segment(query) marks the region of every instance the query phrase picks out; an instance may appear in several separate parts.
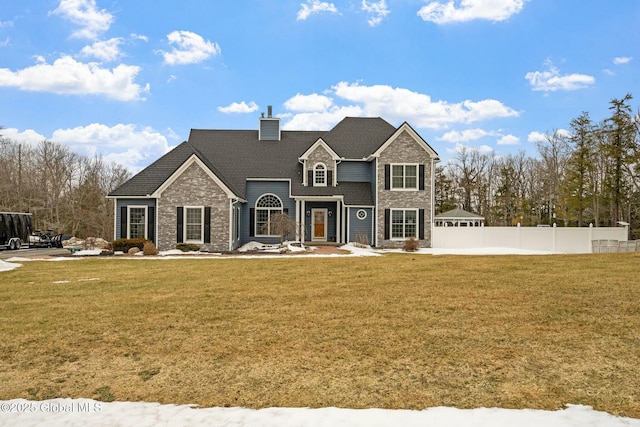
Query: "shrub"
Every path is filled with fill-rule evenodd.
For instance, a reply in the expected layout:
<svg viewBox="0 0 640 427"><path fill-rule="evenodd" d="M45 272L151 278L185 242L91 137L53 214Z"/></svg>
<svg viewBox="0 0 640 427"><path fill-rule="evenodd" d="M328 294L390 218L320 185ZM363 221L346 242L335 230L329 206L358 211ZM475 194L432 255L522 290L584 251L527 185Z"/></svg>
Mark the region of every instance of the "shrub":
<svg viewBox="0 0 640 427"><path fill-rule="evenodd" d="M178 249L182 251L183 252L195 252L200 251L200 246L196 244L181 243L177 243L179 244L176 244L176 249Z"/></svg>
<svg viewBox="0 0 640 427"><path fill-rule="evenodd" d="M403 247L403 250L408 252L412 252L417 251L419 246L419 242L416 238L412 237L410 238L405 240Z"/></svg>
<svg viewBox="0 0 640 427"><path fill-rule="evenodd" d="M114 251L121 251L127 253L132 247L136 247L141 250L143 250L146 239L138 238L134 239L118 239L113 242L112 245Z"/></svg>
<svg viewBox="0 0 640 427"><path fill-rule="evenodd" d="M159 251L154 244L150 241L146 241L144 244L143 249L143 254L146 255L158 255Z"/></svg>

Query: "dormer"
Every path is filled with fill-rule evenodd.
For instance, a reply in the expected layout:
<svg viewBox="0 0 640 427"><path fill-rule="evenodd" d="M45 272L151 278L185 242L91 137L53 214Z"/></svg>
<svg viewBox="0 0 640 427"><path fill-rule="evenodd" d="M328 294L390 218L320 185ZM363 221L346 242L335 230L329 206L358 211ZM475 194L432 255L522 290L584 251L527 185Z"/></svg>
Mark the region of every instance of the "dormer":
<svg viewBox="0 0 640 427"><path fill-rule="evenodd" d="M341 157L320 137L298 160L303 166L303 185L319 187L333 186L337 186L337 164L341 161Z"/></svg>
<svg viewBox="0 0 640 427"><path fill-rule="evenodd" d="M265 117L263 112L259 121L259 141L281 141L280 118L276 118L272 117L272 106L269 104L267 117Z"/></svg>

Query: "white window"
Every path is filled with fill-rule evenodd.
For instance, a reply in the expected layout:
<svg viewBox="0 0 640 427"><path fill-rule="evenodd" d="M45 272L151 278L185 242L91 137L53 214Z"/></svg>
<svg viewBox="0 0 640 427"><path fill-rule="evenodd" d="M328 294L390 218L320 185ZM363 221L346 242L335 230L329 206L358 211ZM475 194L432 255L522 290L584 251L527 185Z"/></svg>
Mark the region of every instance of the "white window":
<svg viewBox="0 0 640 427"><path fill-rule="evenodd" d="M418 164L391 164L391 189L395 189L418 190Z"/></svg>
<svg viewBox="0 0 640 427"><path fill-rule="evenodd" d="M314 166L314 181L313 185L316 186L326 186L327 184L327 172L326 167L323 163L319 163Z"/></svg>
<svg viewBox="0 0 640 427"><path fill-rule="evenodd" d="M256 203L255 214L255 230L256 236L271 236L278 235L275 229L273 231L270 222L272 215L283 213L283 206L282 202L278 196L271 194L265 194L258 199Z"/></svg>
<svg viewBox="0 0 640 427"><path fill-rule="evenodd" d="M185 218L184 225L184 229L185 243L204 243L204 207L184 207L184 214Z"/></svg>
<svg viewBox="0 0 640 427"><path fill-rule="evenodd" d="M367 211L363 209L359 209L356 213L356 217L360 220L363 220L367 218Z"/></svg>
<svg viewBox="0 0 640 427"><path fill-rule="evenodd" d="M147 206L129 206L127 211L128 213L128 218L127 222L128 226L127 234L127 238L133 239L134 238L146 238L147 234Z"/></svg>
<svg viewBox="0 0 640 427"><path fill-rule="evenodd" d="M414 209L408 210L391 210L391 239L406 239L411 237L418 238L418 228L417 224L418 220L418 211Z"/></svg>

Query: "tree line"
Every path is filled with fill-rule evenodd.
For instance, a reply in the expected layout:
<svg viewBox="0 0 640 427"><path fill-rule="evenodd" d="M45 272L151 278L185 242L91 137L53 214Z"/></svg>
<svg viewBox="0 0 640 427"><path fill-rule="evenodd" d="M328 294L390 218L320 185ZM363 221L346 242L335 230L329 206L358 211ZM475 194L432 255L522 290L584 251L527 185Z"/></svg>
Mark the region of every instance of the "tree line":
<svg viewBox="0 0 640 427"><path fill-rule="evenodd" d="M633 113L631 105L632 95L628 94L620 99L611 99L609 106L609 116L599 121L594 121L586 111L570 121L568 132L555 130L547 133L543 141L536 143L538 155L533 157L521 152L504 156L484 153L477 148L461 149L451 163L436 167L435 211L439 213L458 207L484 216L487 225L502 226L552 224L559 226L615 226L622 222L629 223L633 238L640 238L640 113Z"/></svg>
<svg viewBox="0 0 640 427"><path fill-rule="evenodd" d="M74 153L65 145L45 140L35 145L16 142L2 137L2 130L0 127L0 212L29 212L33 214L33 226L44 231L52 229L57 233L69 233L79 237L95 236L113 240L113 221L114 209L112 200L105 198L107 194L130 177L130 173L122 165L106 162L101 157L90 158Z"/></svg>

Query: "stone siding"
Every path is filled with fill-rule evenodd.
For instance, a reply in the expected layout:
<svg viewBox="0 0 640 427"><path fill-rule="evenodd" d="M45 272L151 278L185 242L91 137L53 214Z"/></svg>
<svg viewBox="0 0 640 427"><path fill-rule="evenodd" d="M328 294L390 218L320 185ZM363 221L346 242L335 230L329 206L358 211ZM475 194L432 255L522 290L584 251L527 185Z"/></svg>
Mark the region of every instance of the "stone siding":
<svg viewBox="0 0 640 427"><path fill-rule="evenodd" d="M314 151L310 153L306 162L306 172L308 177L308 171L314 171L314 166L318 163L324 163L327 171L331 171L335 178L336 169L335 162L333 158L329 152L323 147L325 146L319 145ZM330 187L333 183L331 182L326 184ZM307 183L310 187L313 183Z"/></svg>
<svg viewBox="0 0 640 427"><path fill-rule="evenodd" d="M424 150L422 141L417 141L405 130L381 153L377 163L377 179L378 197L376 222L377 226L377 238L378 246L385 247L402 247L405 240L384 240L384 234L385 227L384 220L385 209L424 209L424 239L419 242L419 247L431 247L431 192L432 160L428 152ZM385 165L393 163L416 163L424 165L424 190L408 191L399 191L385 190Z"/></svg>
<svg viewBox="0 0 640 427"><path fill-rule="evenodd" d="M197 163L193 163L163 192L158 202L158 249L163 250L174 249L177 242L177 207L184 206L200 206L211 207L211 244L202 244L203 249L211 251L229 251L230 202L226 193L216 183Z"/></svg>

